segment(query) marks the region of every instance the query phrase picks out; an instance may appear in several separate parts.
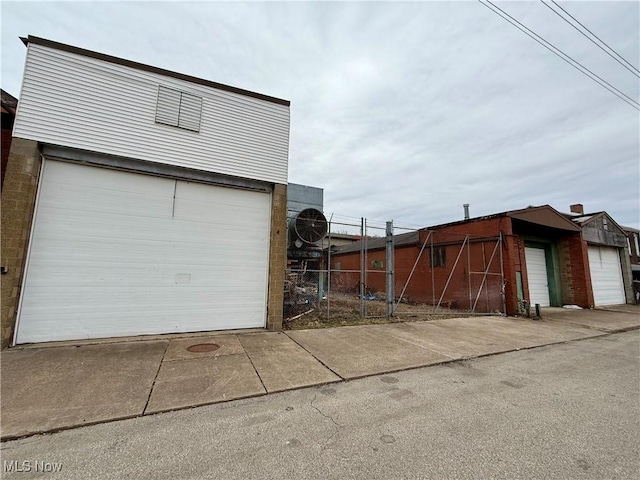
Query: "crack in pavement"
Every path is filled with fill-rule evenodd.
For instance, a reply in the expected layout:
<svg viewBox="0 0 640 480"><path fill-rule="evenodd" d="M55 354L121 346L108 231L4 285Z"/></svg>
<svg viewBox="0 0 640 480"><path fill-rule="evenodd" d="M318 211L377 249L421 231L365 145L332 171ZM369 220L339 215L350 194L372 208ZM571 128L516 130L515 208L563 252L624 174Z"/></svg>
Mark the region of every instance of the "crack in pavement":
<svg viewBox="0 0 640 480"><path fill-rule="evenodd" d="M313 404L318 396L318 394L314 395L309 404L313 409L325 418L328 418L336 427L333 432L325 441L321 448L322 450L326 450L329 444L334 437L339 433L341 428L344 428L344 425L340 425L332 416L325 413Z"/></svg>
<svg viewBox="0 0 640 480"><path fill-rule="evenodd" d="M340 424L330 415L326 414L322 411L316 406L314 404L315 399L316 401L317 395L314 396L309 405L315 410L322 416L330 420L334 424L335 428L333 433L327 438L321 448L323 450L327 449L329 444L334 437L339 433L340 429L344 428L344 426Z"/></svg>
<svg viewBox="0 0 640 480"><path fill-rule="evenodd" d="M326 414L313 404L317 397L317 395L314 395L314 396L310 403L310 406L314 409L321 415L326 418L330 419L334 424L335 425L340 428L344 428L344 426L337 423L335 419L330 415Z"/></svg>

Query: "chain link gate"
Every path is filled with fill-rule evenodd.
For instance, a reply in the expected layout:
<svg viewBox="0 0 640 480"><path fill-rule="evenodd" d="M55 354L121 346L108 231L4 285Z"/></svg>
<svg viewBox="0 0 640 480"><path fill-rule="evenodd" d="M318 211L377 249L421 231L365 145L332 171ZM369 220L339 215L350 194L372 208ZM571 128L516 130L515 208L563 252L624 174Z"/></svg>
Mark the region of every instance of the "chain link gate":
<svg viewBox="0 0 640 480"><path fill-rule="evenodd" d="M502 235L495 237L485 237L435 230L420 230L418 244L412 249L407 249L403 257L405 267L397 266L395 272L396 287L401 289L395 303L394 314L398 316L469 315L504 315L506 311L506 300L504 288L504 275L502 254L503 242ZM400 253L396 249L396 259Z"/></svg>

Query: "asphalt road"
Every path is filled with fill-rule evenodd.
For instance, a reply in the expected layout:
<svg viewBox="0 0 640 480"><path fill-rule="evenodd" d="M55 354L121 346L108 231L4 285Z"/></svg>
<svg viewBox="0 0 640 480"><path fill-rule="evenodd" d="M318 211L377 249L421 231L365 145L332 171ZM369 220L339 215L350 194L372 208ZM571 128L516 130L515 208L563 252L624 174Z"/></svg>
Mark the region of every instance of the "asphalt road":
<svg viewBox="0 0 640 480"><path fill-rule="evenodd" d="M240 479L257 478L330 479L358 478L577 479L640 478L640 331L636 331L347 382L82 428L2 444L3 469L18 465L32 472L2 474L8 478L32 478L37 467L53 469L56 462L63 469L57 473L37 473L43 478L88 479L93 478L147 478L151 479L208 478Z"/></svg>

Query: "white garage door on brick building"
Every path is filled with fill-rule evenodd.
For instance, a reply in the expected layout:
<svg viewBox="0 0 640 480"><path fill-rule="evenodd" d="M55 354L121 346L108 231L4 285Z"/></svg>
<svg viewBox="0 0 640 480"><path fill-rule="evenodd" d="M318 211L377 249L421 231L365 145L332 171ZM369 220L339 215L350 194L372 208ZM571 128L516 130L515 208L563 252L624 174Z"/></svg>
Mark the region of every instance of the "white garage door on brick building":
<svg viewBox="0 0 640 480"><path fill-rule="evenodd" d="M595 306L617 305L625 303L625 293L619 253L617 248L591 245L588 248L589 265Z"/></svg>
<svg viewBox="0 0 640 480"><path fill-rule="evenodd" d="M44 164L18 325L17 343L258 327L264 327L267 289L270 200L269 194L48 160Z"/></svg>
<svg viewBox="0 0 640 480"><path fill-rule="evenodd" d="M286 192L288 176L290 101L39 38L23 39L28 49L13 137L29 147L30 161L41 167L35 179L38 195L25 200L25 215L35 220L14 235L14 241L28 239L15 255L25 260L10 271L18 306L7 313L6 323L13 327L12 343L18 343L249 328L281 329L286 251Z"/></svg>

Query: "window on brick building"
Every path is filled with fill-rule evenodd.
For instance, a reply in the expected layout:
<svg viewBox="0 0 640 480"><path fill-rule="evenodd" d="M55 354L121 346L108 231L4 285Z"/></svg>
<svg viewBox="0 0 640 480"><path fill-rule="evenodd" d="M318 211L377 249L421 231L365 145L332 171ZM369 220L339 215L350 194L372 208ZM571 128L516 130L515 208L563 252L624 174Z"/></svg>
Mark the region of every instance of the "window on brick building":
<svg viewBox="0 0 640 480"><path fill-rule="evenodd" d="M636 255L640 255L639 234L634 234L634 240L636 252Z"/></svg>
<svg viewBox="0 0 640 480"><path fill-rule="evenodd" d="M631 243L629 237L627 237L626 240L627 240L629 255L633 255L633 253Z"/></svg>
<svg viewBox="0 0 640 480"><path fill-rule="evenodd" d="M446 267L446 247L435 247L430 258L430 265L433 267L442 267L440 268Z"/></svg>

